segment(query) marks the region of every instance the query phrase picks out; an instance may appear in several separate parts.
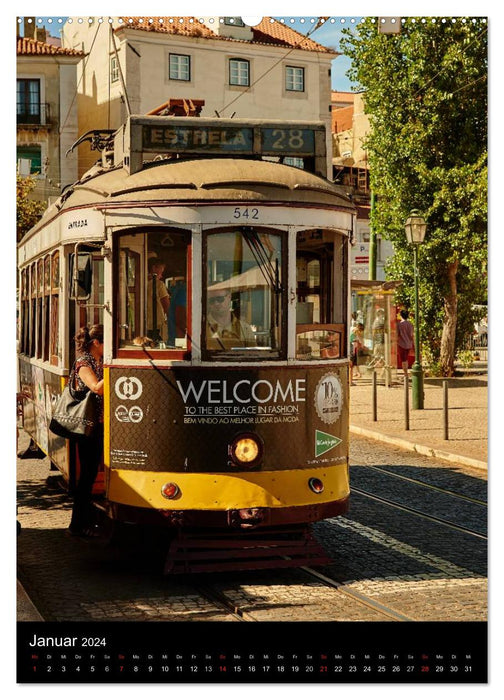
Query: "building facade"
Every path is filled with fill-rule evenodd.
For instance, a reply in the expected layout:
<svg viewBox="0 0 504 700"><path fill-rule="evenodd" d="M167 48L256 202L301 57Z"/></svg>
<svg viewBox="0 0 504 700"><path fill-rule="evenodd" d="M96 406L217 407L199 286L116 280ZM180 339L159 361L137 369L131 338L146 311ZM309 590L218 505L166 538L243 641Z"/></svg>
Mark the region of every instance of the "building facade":
<svg viewBox="0 0 504 700"><path fill-rule="evenodd" d="M17 98L16 102L17 124L17 172L21 175L34 175L37 185L33 193L34 198L49 201L51 197L58 197L63 188L77 179L77 154L65 155L78 136L76 88L76 67L83 57L83 52L47 43L35 37L35 27L25 22L25 37L17 36Z"/></svg>
<svg viewBox="0 0 504 700"><path fill-rule="evenodd" d="M332 93L333 180L337 183L345 186L352 197L357 209L356 227L350 263L350 279L357 282L370 279L369 243L371 234L370 223L371 193L369 181L369 166L365 142L370 126L369 117L365 112L364 93ZM385 266L387 259L393 255L393 247L390 242L377 236L376 280L385 281Z"/></svg>
<svg viewBox="0 0 504 700"><path fill-rule="evenodd" d="M81 134L93 129L117 129L129 114L146 114L171 100L204 101L201 117L273 119L323 121L327 128L328 176L332 170L330 63L338 54L277 21L265 17L256 27L245 26L239 17L165 17L154 19L135 18L116 18L111 22L66 22L62 35L63 45L69 49L84 51L87 55L80 68L79 81L79 130ZM85 144L79 148L79 174L83 173L96 161L96 154Z"/></svg>

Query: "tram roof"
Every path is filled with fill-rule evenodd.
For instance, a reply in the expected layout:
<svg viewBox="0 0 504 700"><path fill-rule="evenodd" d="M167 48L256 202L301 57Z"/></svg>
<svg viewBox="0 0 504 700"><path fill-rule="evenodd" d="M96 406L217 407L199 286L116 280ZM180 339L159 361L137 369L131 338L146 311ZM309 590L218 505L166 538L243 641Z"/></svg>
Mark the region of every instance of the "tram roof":
<svg viewBox="0 0 504 700"><path fill-rule="evenodd" d="M46 211L40 221L27 233L25 238L37 232L47 223L60 214L71 209L94 207L106 208L116 204L137 206L143 202L211 203L221 201L235 201L268 202L282 204L294 203L321 206L328 205L353 210L354 206L342 188L311 173L292 166L262 160L227 158L200 158L183 160L154 161L131 175L123 167L106 169L97 164L77 182L69 187Z"/></svg>

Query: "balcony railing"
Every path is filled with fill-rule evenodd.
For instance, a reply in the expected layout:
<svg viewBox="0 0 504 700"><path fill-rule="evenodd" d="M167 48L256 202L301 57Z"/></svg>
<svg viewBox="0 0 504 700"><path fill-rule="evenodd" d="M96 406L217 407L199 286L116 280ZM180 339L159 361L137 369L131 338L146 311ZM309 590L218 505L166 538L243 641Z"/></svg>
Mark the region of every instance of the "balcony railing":
<svg viewBox="0 0 504 700"><path fill-rule="evenodd" d="M41 126L45 125L49 126L51 123L50 107L49 103L38 103L29 105L21 104L17 104L17 125L34 125Z"/></svg>

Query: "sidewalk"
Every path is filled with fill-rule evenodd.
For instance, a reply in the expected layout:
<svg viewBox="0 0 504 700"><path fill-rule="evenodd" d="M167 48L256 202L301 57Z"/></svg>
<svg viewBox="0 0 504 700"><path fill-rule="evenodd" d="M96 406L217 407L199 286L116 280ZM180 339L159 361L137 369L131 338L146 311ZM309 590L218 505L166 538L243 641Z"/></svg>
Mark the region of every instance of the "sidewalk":
<svg viewBox="0 0 504 700"><path fill-rule="evenodd" d="M34 622L43 621L43 619L33 603L27 594L21 583L17 580L16 585L17 613L16 618L18 622Z"/></svg>
<svg viewBox="0 0 504 700"><path fill-rule="evenodd" d="M369 378L354 381L356 386L350 386L350 432L386 442L430 456L472 467L487 469L488 451L488 374L475 374L448 379L448 425L448 440L444 440L443 395L443 383L442 379L424 379L424 410L411 410L411 385L409 396L410 411L409 430L405 430L405 399L401 373L398 384L394 384L389 388L379 384L377 388L377 421L373 421L372 385Z"/></svg>

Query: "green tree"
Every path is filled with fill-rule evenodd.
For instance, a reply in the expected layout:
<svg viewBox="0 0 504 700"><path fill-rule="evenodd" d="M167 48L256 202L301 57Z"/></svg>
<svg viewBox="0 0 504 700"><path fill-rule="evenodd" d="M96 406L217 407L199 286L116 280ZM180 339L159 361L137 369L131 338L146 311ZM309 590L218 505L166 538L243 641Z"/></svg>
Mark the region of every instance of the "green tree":
<svg viewBox="0 0 504 700"><path fill-rule="evenodd" d="M487 23L481 19L407 18L398 34L383 34L378 32L378 20L367 18L353 30L345 30L341 48L353 60L349 75L365 92L365 105L372 124L365 145L369 156L371 186L378 199L371 223L375 231L394 243L395 255L387 269L387 277L404 280L398 299L407 306L413 305L413 253L405 240L404 223L411 209L420 209L428 223L426 239L419 251L419 276L421 307L420 332L435 359L440 360L445 376L453 373L456 352L477 316L471 304L485 303L487 296Z"/></svg>
<svg viewBox="0 0 504 700"><path fill-rule="evenodd" d="M24 235L40 218L46 207L45 203L31 199L30 194L36 186L36 181L32 176L24 177L17 175L16 185L17 195L16 205L17 227L17 241L19 242Z"/></svg>

